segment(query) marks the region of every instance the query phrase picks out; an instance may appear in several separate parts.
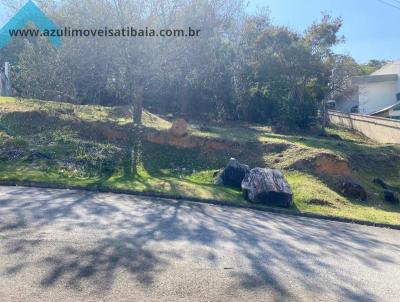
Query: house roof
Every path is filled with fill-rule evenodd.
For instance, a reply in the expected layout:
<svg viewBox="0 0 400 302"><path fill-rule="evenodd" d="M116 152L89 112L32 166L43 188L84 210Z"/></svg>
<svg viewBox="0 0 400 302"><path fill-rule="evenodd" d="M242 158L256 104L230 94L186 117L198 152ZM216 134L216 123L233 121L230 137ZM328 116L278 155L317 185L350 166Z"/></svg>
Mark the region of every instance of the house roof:
<svg viewBox="0 0 400 302"><path fill-rule="evenodd" d="M394 61L383 66L383 67L371 74L371 76L380 75L396 74L400 74L400 61Z"/></svg>
<svg viewBox="0 0 400 302"><path fill-rule="evenodd" d="M362 76L357 76L352 78L352 84L354 85L358 85L370 83L375 83L393 81L397 81L399 77L400 73L400 61L395 61L390 63L389 63L384 66L370 75Z"/></svg>
<svg viewBox="0 0 400 302"><path fill-rule="evenodd" d="M398 77L399 77L398 74L383 74L381 75L377 75L361 76L357 76L352 78L352 84L354 85L358 85L370 83L375 83L393 81L397 81Z"/></svg>
<svg viewBox="0 0 400 302"><path fill-rule="evenodd" d="M379 114L384 112L389 111L399 105L400 105L400 102L396 102L396 103L385 108L381 109L378 111L372 113L369 115L374 115Z"/></svg>

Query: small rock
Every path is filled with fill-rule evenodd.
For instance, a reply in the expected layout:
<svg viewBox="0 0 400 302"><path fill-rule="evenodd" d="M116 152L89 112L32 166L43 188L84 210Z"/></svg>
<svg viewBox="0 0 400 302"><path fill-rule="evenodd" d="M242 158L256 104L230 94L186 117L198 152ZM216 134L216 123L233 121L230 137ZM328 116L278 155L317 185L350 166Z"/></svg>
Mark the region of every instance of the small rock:
<svg viewBox="0 0 400 302"><path fill-rule="evenodd" d="M399 199L396 195L395 192L394 192L390 190L384 190L384 197L385 201L393 203L399 203Z"/></svg>
<svg viewBox="0 0 400 302"><path fill-rule="evenodd" d="M246 175L246 174L250 172L250 170L249 166L242 164L237 160L233 158L232 158L225 169L219 174L216 180L216 184L239 188L241 188L241 186L242 182Z"/></svg>
<svg viewBox="0 0 400 302"><path fill-rule="evenodd" d="M384 189L388 189L388 185L385 182L385 181L379 178L375 178L373 181L373 183L383 188Z"/></svg>
<svg viewBox="0 0 400 302"><path fill-rule="evenodd" d="M359 184L353 181L347 181L342 184L341 191L343 195L350 198L362 200L362 201L366 201L367 199L367 193L365 189Z"/></svg>

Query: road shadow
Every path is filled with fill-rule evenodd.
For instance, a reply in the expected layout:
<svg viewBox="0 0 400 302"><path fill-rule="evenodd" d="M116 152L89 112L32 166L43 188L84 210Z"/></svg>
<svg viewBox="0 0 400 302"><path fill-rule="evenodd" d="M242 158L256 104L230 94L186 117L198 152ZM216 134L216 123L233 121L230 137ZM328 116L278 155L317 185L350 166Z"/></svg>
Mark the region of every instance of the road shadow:
<svg viewBox="0 0 400 302"><path fill-rule="evenodd" d="M132 196L21 188L3 188L0 192L0 255L14 259L13 263L0 272L0 278L17 276L32 268L40 268L42 273L37 276L38 285L44 289L63 284L75 290L85 290L85 284L90 283L97 292L107 292L112 288L120 273L128 274L133 281L145 288L153 286L173 262L194 258L207 263L217 269L225 270L229 264L230 291L240 288L250 291L269 291L279 301L298 301L293 292L293 285L287 282L294 279L306 290L322 297L328 291L347 300L380 301L378 297L366 286L362 286L357 276L346 273L346 265L359 265L379 274L384 265L397 265L394 255L400 253L400 241L389 241L376 235L378 229L294 217L169 200L138 198ZM337 258L338 262L343 262L344 269L338 269L332 258ZM240 261L225 259L225 253L228 258L236 254ZM58 243L55 247L50 244L52 238L56 238ZM195 246L187 250L181 247Z"/></svg>

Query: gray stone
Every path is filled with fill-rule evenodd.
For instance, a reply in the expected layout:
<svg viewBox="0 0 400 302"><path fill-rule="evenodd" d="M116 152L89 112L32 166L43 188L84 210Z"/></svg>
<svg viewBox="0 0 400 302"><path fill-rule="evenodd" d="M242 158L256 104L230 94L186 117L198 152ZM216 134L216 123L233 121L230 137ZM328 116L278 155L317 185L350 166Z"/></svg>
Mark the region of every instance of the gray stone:
<svg viewBox="0 0 400 302"><path fill-rule="evenodd" d="M250 170L249 166L242 164L237 160L233 158L232 158L225 169L218 175L216 180L216 184L220 185L231 186L229 187L241 188L241 186L242 182L245 177L250 171Z"/></svg>
<svg viewBox="0 0 400 302"><path fill-rule="evenodd" d="M242 183L242 190L245 198L249 201L268 205L284 207L291 207L293 204L293 194L291 189L283 174L280 170L260 168L256 168L251 170L249 174L247 174Z"/></svg>

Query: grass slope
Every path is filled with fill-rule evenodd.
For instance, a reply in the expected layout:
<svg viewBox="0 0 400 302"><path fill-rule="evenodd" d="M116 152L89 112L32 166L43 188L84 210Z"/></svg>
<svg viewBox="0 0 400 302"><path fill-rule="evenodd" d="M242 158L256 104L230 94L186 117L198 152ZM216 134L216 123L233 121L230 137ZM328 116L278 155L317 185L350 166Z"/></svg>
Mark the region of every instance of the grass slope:
<svg viewBox="0 0 400 302"><path fill-rule="evenodd" d="M127 107L107 108L96 106L80 106L61 103L32 100L19 100L12 98L0 98L0 180L33 181L82 186L92 185L144 192L153 192L209 199L227 200L235 204L247 205L240 192L234 189L220 187L213 184L213 173L222 168L232 155L253 166L268 166L283 169L295 195L293 211L318 213L383 223L400 224L400 206L384 203L382 189L372 183L373 177L382 177L391 186L400 188L400 168L399 147L376 144L359 135L339 129L329 129L330 137L322 138L312 134L286 133L276 133L267 127L243 124L205 127L193 124L193 136L219 139L237 143L239 147L210 152L197 148L180 149L175 147L158 145L145 141L138 142L136 133L131 124L131 113ZM353 177L367 188L370 196L368 202L351 200L338 194L331 181L313 171L293 169L292 164L322 152L332 154L351 163L354 170ZM145 127L154 131L165 131L171 126L170 122L146 111L143 118Z"/></svg>

